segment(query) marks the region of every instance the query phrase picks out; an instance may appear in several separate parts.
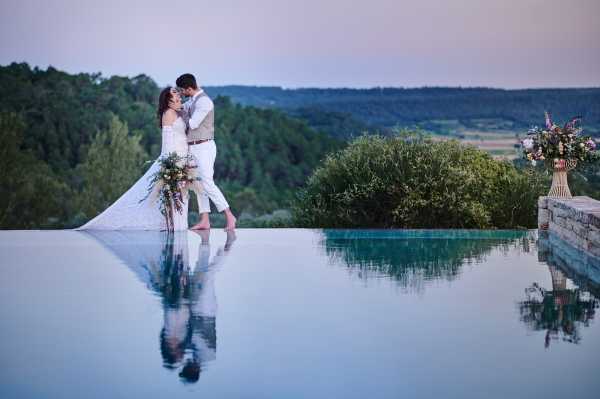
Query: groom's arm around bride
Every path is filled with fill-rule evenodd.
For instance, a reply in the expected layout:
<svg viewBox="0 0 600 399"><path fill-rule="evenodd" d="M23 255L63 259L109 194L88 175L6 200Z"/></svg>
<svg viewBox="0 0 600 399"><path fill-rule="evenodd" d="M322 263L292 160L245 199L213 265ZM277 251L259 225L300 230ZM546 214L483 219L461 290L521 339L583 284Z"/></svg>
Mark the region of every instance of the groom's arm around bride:
<svg viewBox="0 0 600 399"><path fill-rule="evenodd" d="M183 74L176 81L177 86L187 96L192 97L185 105L188 123L187 137L190 154L196 159L198 180L195 181L193 189L197 193L199 211L201 215L201 221L191 229L210 229L209 215L210 209L209 199L213 202L219 212L224 212L226 219L226 230L235 230L236 220L224 196L213 180L215 159L217 150L214 140L214 104L208 95L197 85L195 77L191 74Z"/></svg>

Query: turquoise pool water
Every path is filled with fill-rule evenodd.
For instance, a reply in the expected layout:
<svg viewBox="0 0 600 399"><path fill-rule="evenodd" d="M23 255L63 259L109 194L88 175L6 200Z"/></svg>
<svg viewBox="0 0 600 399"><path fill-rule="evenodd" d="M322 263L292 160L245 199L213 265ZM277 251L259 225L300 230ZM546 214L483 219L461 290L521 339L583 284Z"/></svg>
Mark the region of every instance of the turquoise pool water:
<svg viewBox="0 0 600 399"><path fill-rule="evenodd" d="M560 242L538 238L536 232L500 231L381 231L241 229L235 240L219 230L202 235L189 231L168 237L161 233L85 233L70 231L0 231L0 308L1 398L143 398L186 397L235 398L590 398L600 396L600 327L595 319L600 295L600 269Z"/></svg>

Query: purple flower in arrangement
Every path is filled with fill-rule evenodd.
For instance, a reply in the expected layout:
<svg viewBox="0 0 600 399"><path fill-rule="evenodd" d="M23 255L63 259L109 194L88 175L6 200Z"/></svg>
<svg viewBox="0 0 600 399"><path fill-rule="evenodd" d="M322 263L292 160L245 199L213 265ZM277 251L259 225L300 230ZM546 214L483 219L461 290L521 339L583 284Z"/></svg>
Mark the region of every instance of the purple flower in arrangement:
<svg viewBox="0 0 600 399"><path fill-rule="evenodd" d="M545 120L546 128L550 130L552 129L553 124L550 113L549 114L546 110L545 115Z"/></svg>
<svg viewBox="0 0 600 399"><path fill-rule="evenodd" d="M588 149L592 150L592 151L596 149L596 142L592 139L591 138L587 140L586 143L585 143L588 148Z"/></svg>
<svg viewBox="0 0 600 399"><path fill-rule="evenodd" d="M571 119L571 120L564 125L564 130L570 131L568 130L573 130L575 134L577 133L576 130L576 125L581 122L581 118L582 117L578 116Z"/></svg>

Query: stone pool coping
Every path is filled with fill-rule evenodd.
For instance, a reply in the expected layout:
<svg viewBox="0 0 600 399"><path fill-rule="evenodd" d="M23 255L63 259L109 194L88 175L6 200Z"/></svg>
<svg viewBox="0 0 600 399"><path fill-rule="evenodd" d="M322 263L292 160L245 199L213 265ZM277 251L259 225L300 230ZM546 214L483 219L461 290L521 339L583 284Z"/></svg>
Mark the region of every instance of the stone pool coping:
<svg viewBox="0 0 600 399"><path fill-rule="evenodd" d="M540 197L538 201L538 228L541 230L546 230L569 243L579 249L583 250L596 257L600 257L600 202L587 196L579 196L569 199L546 197Z"/></svg>

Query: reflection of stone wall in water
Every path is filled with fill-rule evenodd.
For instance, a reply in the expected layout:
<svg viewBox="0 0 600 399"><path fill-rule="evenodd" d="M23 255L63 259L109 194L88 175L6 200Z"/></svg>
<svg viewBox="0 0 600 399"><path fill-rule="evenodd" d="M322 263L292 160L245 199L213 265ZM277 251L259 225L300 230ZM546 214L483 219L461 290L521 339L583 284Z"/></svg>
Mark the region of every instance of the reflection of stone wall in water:
<svg viewBox="0 0 600 399"><path fill-rule="evenodd" d="M552 290L547 290L535 283L525 290L526 299L519 303L520 319L531 329L535 331L546 330L545 347L549 347L551 340L561 339L566 342L579 343L581 339L580 328L589 326L595 315L595 311L599 306L600 286L598 282L600 264L588 254L578 250L562 240L546 232L540 232L538 256L540 261L547 263L552 280ZM569 288L567 280L572 280L577 287Z"/></svg>
<svg viewBox="0 0 600 399"><path fill-rule="evenodd" d="M595 287L600 287L600 258L576 248L553 233L546 231L540 231L538 243L538 260L557 267L571 275L578 285L593 282ZM600 296L600 291L596 291L596 296Z"/></svg>
<svg viewBox="0 0 600 399"><path fill-rule="evenodd" d="M387 276L397 281L403 287L420 291L426 281L436 279L453 280L460 272L461 267L465 264L479 262L494 249L507 250L513 246L518 245L528 252L533 238L528 232L500 232L496 234L488 232L463 232L455 238L449 233L442 232L437 236L425 238L426 232L396 232L386 236L377 235L369 236L363 232L325 231L324 249L332 259L340 259L361 278Z"/></svg>

